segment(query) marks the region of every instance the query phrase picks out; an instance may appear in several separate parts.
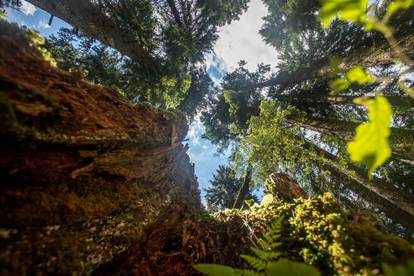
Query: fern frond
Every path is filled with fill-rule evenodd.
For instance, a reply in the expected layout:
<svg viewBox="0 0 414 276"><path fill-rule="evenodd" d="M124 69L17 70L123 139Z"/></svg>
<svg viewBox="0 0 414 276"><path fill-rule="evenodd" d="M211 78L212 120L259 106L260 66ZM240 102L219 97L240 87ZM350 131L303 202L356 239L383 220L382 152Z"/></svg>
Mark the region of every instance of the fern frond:
<svg viewBox="0 0 414 276"><path fill-rule="evenodd" d="M261 239L257 239L257 242L263 250L271 250L271 246L268 242L268 241Z"/></svg>
<svg viewBox="0 0 414 276"><path fill-rule="evenodd" d="M280 257L281 253L276 251L266 251L255 248L251 248L251 249L255 254L257 257L263 261L268 262L274 261L276 258Z"/></svg>
<svg viewBox="0 0 414 276"><path fill-rule="evenodd" d="M267 263L259 258L253 256L241 254L240 257L243 259L251 266L255 269L259 271L262 271L266 269L266 267Z"/></svg>

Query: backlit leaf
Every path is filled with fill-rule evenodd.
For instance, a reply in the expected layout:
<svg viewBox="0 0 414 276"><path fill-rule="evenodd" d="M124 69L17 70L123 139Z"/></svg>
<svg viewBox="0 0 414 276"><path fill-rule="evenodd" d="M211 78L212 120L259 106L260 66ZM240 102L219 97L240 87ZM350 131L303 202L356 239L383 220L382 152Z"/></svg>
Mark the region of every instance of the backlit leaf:
<svg viewBox="0 0 414 276"><path fill-rule="evenodd" d="M368 113L369 121L357 126L355 139L347 144L347 148L352 160L366 165L368 168L369 175L382 164L391 156L391 150L388 142L388 138L390 135L390 128L392 112L390 104L385 97L379 97L370 100L358 99L356 103L362 104L368 108Z"/></svg>
<svg viewBox="0 0 414 276"><path fill-rule="evenodd" d="M393 0L389 5L387 9L388 14L392 14L402 9L407 9L414 5L414 0Z"/></svg>
<svg viewBox="0 0 414 276"><path fill-rule="evenodd" d="M366 84L372 83L375 81L375 77L366 73L366 72L362 67L358 66L351 69L346 73L346 77L351 83Z"/></svg>
<svg viewBox="0 0 414 276"><path fill-rule="evenodd" d="M350 83L346 79L340 78L341 79L337 79L331 82L330 81L330 86L334 91L338 93L341 92L349 87Z"/></svg>
<svg viewBox="0 0 414 276"><path fill-rule="evenodd" d="M332 21L337 17L340 19L357 23L361 23L365 21L366 17L366 13L368 2L368 0L322 0L322 6L320 14L322 19L322 24L324 28L328 28Z"/></svg>

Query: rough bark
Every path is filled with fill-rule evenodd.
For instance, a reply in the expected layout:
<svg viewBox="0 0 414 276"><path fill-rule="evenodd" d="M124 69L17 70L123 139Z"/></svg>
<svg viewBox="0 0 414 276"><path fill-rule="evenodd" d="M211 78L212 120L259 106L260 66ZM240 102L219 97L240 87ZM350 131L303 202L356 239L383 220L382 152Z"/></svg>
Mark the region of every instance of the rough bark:
<svg viewBox="0 0 414 276"><path fill-rule="evenodd" d="M146 240L152 228L166 222L176 227L193 216L201 209L194 169L186 152L187 148L180 143L186 134L187 128L184 116L177 113L162 112L143 105L132 106L114 91L93 85L79 79L75 76L52 67L30 48L23 48L8 37L0 36L0 133L2 142L0 146L0 234L0 263L2 274L19 275L42 273L66 274L77 273L88 273L115 259L125 255L132 246Z"/></svg>
<svg viewBox="0 0 414 276"><path fill-rule="evenodd" d="M155 72L159 71L159 64L140 44L138 39L129 32L119 28L108 15L104 14L92 1L86 0L29 0L29 2L74 26L87 35L94 38L128 56L141 64L148 70Z"/></svg>
<svg viewBox="0 0 414 276"><path fill-rule="evenodd" d="M290 202L297 198L309 198L305 191L301 188L297 182L288 175L284 173L272 173L266 181L265 186L265 194L271 194L278 199L285 202Z"/></svg>

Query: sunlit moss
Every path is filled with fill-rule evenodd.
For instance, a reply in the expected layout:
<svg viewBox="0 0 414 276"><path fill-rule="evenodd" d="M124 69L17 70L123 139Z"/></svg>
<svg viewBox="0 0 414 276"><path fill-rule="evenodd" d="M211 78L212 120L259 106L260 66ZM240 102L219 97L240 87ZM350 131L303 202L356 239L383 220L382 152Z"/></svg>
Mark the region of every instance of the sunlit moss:
<svg viewBox="0 0 414 276"><path fill-rule="evenodd" d="M334 274L345 275L363 274L365 270L381 270L382 264L387 263L395 264L403 262L414 255L414 247L406 241L398 237L382 233L373 226L373 222L368 220L364 215L351 213L342 209L330 192L323 195L309 199L298 198L292 203L287 203L267 200L260 205L256 205L249 210L226 210L215 215L219 219L225 221L237 216L241 218L254 229L260 231L277 217L284 216L283 228L283 257L308 263L316 266L325 274L330 275Z"/></svg>

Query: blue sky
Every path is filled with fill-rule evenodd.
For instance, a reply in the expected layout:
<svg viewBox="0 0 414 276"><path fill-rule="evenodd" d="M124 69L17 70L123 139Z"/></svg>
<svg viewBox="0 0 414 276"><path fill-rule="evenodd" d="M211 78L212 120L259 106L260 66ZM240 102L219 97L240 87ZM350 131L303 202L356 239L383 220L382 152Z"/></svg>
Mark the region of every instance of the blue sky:
<svg viewBox="0 0 414 276"><path fill-rule="evenodd" d="M214 54L209 55L207 59L208 72L217 85L225 73L235 69L240 58L247 61L247 68L255 71L257 64L262 63L276 65L277 57L275 50L265 44L258 33L262 22L261 18L266 15L266 9L260 0L250 0L248 11L240 17L240 20L220 28L219 38L214 49ZM195 163L195 168L202 196L204 199L204 189L209 186L209 181L220 164L227 164L226 156L218 156L216 152L216 147L207 140L201 138L204 131L202 124L198 118L191 124L188 136L190 149L189 153L191 161ZM57 32L61 27L71 27L61 20L55 17L51 26L47 25L51 15L23 0L21 11L17 11L9 9L7 20L38 30L42 35L46 37Z"/></svg>

